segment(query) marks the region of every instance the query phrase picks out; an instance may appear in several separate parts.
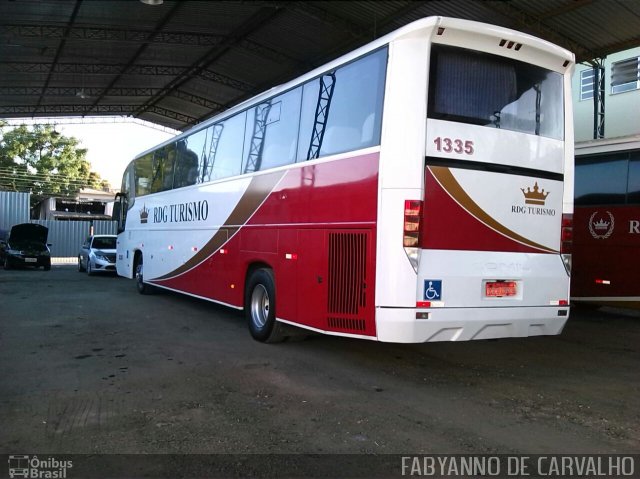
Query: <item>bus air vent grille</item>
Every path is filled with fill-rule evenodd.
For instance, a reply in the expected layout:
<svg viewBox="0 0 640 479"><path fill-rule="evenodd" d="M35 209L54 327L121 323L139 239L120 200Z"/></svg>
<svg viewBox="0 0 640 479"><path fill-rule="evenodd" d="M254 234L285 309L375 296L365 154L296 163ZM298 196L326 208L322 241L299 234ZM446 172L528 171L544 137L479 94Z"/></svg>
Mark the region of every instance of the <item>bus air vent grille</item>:
<svg viewBox="0 0 640 479"><path fill-rule="evenodd" d="M341 318L335 317L329 317L328 322L329 328L337 330L365 331L365 323L364 319Z"/></svg>
<svg viewBox="0 0 640 479"><path fill-rule="evenodd" d="M367 233L361 232L331 232L329 236L328 313L328 329L343 331L365 331L364 309L367 301L366 286Z"/></svg>

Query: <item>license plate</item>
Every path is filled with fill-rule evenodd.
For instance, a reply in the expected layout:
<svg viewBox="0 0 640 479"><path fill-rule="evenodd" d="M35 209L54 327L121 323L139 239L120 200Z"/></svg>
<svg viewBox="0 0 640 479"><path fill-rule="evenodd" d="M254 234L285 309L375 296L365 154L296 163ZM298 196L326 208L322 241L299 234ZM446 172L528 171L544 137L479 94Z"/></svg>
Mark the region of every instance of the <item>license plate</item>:
<svg viewBox="0 0 640 479"><path fill-rule="evenodd" d="M33 263L37 262L37 258L25 258L25 262Z"/></svg>
<svg viewBox="0 0 640 479"><path fill-rule="evenodd" d="M517 283L514 281L500 281L498 282L487 282L485 285L485 297L512 297L517 295Z"/></svg>

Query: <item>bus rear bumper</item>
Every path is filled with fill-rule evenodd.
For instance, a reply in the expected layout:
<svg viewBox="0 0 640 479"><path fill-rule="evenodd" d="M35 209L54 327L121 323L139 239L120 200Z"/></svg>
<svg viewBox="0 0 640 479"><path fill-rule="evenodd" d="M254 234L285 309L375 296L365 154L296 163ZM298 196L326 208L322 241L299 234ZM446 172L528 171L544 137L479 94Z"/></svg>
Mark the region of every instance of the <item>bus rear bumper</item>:
<svg viewBox="0 0 640 479"><path fill-rule="evenodd" d="M378 307L376 315L377 339L384 342L411 343L446 341L459 341L513 337L522 337L560 334L568 320L569 306L544 306L546 307L458 308L417 309L413 308L390 308ZM428 313L428 319L416 319L416 313Z"/></svg>

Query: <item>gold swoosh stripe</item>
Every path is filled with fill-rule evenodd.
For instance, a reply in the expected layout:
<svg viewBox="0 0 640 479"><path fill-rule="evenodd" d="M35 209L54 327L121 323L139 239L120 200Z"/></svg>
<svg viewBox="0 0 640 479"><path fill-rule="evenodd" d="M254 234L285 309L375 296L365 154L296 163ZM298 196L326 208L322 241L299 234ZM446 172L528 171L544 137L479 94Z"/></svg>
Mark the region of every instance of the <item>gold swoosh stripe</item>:
<svg viewBox="0 0 640 479"><path fill-rule="evenodd" d="M231 238L251 217L272 191L279 181L284 176L285 172L277 172L263 175L254 176L242 197L223 225L218 230L214 235L196 254L181 266L167 274L158 278L151 280L156 281L167 280L186 272L201 263L213 254Z"/></svg>
<svg viewBox="0 0 640 479"><path fill-rule="evenodd" d="M558 253L558 251L532 241L509 229L497 221L483 210L467 193L457 181L448 167L442 167L430 166L429 169L437 181L450 196L464 209L474 217L487 226L506 237L522 244L550 253Z"/></svg>

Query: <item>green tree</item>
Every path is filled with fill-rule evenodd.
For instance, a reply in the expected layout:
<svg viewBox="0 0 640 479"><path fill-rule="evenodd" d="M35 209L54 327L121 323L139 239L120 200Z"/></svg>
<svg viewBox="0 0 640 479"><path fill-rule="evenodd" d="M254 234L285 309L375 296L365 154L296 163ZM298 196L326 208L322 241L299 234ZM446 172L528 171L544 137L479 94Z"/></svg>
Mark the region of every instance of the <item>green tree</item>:
<svg viewBox="0 0 640 479"><path fill-rule="evenodd" d="M111 185L109 181L105 179L101 178L101 177L97 172L91 171L87 182L87 186L99 190L111 190Z"/></svg>
<svg viewBox="0 0 640 479"><path fill-rule="evenodd" d="M0 190L31 192L35 197L54 196L75 196L78 191L90 183L90 164L86 159L86 149L80 148L78 140L72 137L67 137L59 133L51 125L35 125L30 127L23 125L10 129L0 123ZM93 181L100 185L99 175L94 174Z"/></svg>
<svg viewBox="0 0 640 479"><path fill-rule="evenodd" d="M100 189L102 180L99 174L95 172L91 171L89 175L87 182L87 186L88 186L95 189Z"/></svg>

